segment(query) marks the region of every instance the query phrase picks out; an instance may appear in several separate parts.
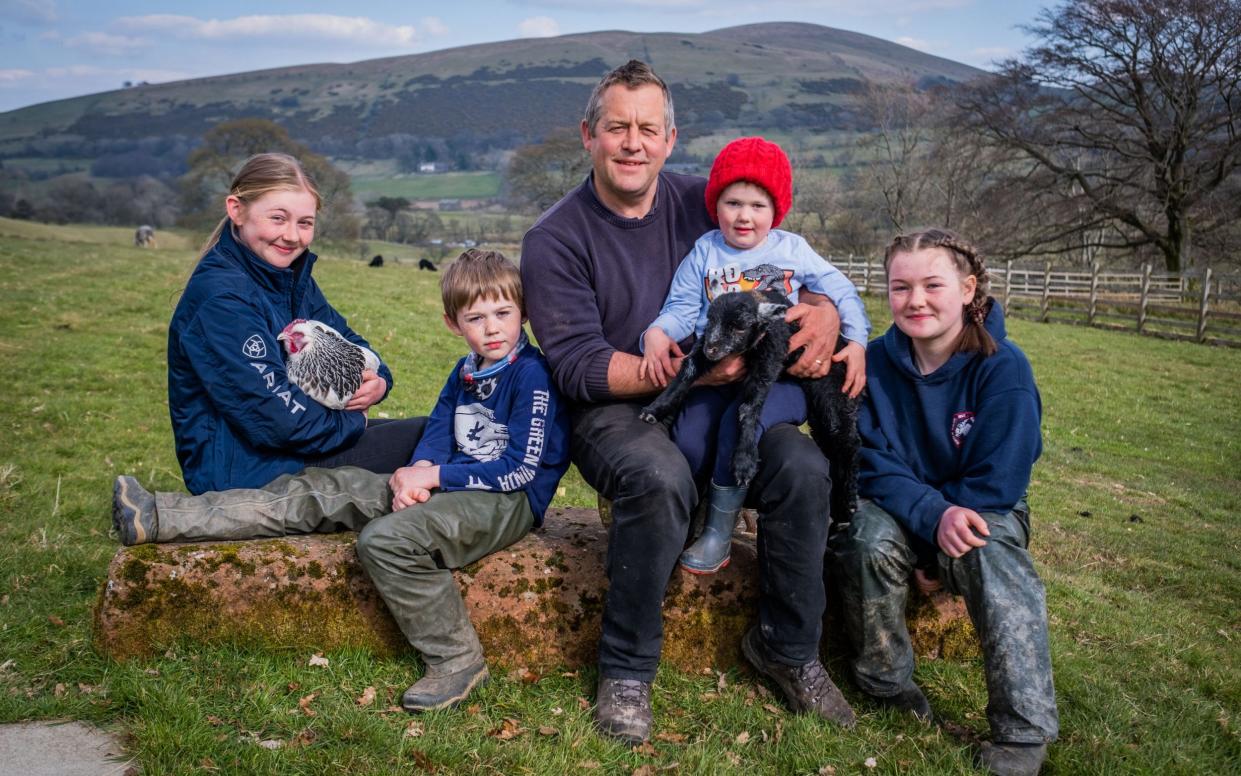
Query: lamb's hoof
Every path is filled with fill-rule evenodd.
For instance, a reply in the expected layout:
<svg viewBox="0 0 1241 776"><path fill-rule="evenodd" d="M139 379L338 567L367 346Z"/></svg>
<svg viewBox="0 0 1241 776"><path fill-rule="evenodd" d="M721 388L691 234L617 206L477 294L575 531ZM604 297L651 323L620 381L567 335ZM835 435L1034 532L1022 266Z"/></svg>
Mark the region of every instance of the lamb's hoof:
<svg viewBox="0 0 1241 776"><path fill-rule="evenodd" d="M642 410L639 415L639 419L649 424L654 425L659 424L659 419L651 412L647 410Z"/></svg>

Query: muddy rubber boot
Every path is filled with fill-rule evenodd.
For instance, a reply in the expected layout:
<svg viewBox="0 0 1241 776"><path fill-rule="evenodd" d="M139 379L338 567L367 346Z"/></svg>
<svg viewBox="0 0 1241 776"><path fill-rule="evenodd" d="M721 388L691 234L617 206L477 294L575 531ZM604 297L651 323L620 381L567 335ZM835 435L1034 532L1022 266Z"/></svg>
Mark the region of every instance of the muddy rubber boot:
<svg viewBox="0 0 1241 776"><path fill-rule="evenodd" d="M1037 776L1046 758L1047 748L1045 744L1030 744L994 742L983 742L977 756L978 764L994 776Z"/></svg>
<svg viewBox="0 0 1241 776"><path fill-rule="evenodd" d="M113 488L112 511L112 522L121 543L130 546L156 541L157 527L157 513L154 495L143 488L137 480L131 476L121 475L115 479Z"/></svg>
<svg viewBox="0 0 1241 776"><path fill-rule="evenodd" d="M485 662L480 661L462 670L444 674L429 672L404 691L400 705L408 712L415 713L454 707L470 695L473 690L489 681L490 675Z"/></svg>
<svg viewBox="0 0 1241 776"><path fill-rule="evenodd" d="M739 486L721 487L712 482L709 493L709 505L702 532L696 541L681 554L679 563L683 569L691 573L704 575L715 573L729 564L732 536L747 490Z"/></svg>

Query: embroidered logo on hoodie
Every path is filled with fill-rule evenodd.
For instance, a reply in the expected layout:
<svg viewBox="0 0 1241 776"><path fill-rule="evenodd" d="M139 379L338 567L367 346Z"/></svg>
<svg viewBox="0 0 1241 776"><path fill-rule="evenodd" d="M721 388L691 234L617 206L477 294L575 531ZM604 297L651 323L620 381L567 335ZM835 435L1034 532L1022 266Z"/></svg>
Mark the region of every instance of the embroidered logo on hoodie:
<svg viewBox="0 0 1241 776"><path fill-rule="evenodd" d="M950 433L954 446L958 448L962 446L964 438L970 431L974 425L975 413L971 411L964 411L953 414L950 429Z"/></svg>

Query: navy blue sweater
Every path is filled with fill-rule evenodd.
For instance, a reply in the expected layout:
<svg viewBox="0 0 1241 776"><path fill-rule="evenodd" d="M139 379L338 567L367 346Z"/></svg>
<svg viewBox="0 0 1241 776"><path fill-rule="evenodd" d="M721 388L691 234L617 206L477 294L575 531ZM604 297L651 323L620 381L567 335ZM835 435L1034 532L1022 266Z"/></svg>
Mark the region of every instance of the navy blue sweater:
<svg viewBox="0 0 1241 776"><path fill-rule="evenodd" d="M426 460L440 467L441 490L525 491L538 526L568 465L568 418L552 381L547 363L536 347L527 344L512 363L503 362L473 375L473 385L467 386L460 373L465 360L478 358L471 353L460 360L447 381L432 412L411 461Z"/></svg>
<svg viewBox="0 0 1241 776"><path fill-rule="evenodd" d="M287 269L274 268L236 240L227 228L216 245L197 263L169 324L167 351L169 411L185 485L193 495L212 490L261 487L282 474L301 471L307 459L327 455L354 444L366 428L364 413L329 409L311 399L287 380L283 351L275 337L295 317L326 322L353 343L370 347L328 302L311 276L315 255L307 251ZM391 389L394 380L386 364L378 370Z"/></svg>
<svg viewBox="0 0 1241 776"><path fill-rule="evenodd" d="M993 304L985 325L997 342L999 351L987 358L977 353L957 353L932 373L922 376L914 363L910 339L894 325L880 338L872 341L867 348L867 397L860 410L859 427L863 443L859 483L860 492L933 546L940 516L950 505L962 506L980 512L1006 512L1024 497L1033 465L1041 452L1041 402L1029 362L1019 348L1007 339L1001 307Z"/></svg>
<svg viewBox="0 0 1241 776"><path fill-rule="evenodd" d="M557 385L566 397L579 401L597 402L612 398L607 383L608 365L615 350L637 355L640 335L660 313L677 267L698 238L715 227L708 217L704 197L706 179L661 172L654 204L647 216L633 219L617 215L597 200L590 177L546 212L524 236L520 264L525 302L532 330L552 367Z"/></svg>

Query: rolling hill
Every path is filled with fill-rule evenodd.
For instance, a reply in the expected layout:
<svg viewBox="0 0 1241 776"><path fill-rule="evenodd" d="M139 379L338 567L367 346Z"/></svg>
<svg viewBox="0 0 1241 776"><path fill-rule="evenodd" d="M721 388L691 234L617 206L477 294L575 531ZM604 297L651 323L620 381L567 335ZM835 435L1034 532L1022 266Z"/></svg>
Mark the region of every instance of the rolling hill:
<svg viewBox="0 0 1241 776"><path fill-rule="evenodd" d="M500 42L345 64L315 64L148 85L51 102L0 113L0 158L91 158L142 151L150 158L180 154L214 123L241 117L271 118L317 151L336 157L393 158L420 144L468 155L512 147L544 137L550 130L577 125L593 84L605 71L633 57L649 61L672 86L680 127L689 131L711 129L817 131L859 128L855 97L866 81L932 83L969 80L983 71L866 35L801 23L766 23L693 34L612 31Z"/></svg>

